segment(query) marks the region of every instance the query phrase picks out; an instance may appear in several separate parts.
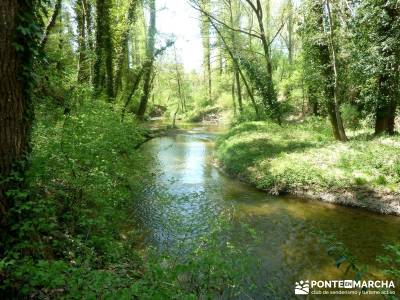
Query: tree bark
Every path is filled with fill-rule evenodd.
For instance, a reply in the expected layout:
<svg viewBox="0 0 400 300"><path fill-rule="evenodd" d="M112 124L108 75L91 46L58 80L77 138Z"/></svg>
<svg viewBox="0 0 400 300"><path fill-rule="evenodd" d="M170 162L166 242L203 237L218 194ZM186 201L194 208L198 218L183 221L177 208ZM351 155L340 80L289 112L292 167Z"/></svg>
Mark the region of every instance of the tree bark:
<svg viewBox="0 0 400 300"><path fill-rule="evenodd" d="M375 120L375 134L378 135L383 133L387 133L393 135L395 131L395 120L397 108L397 99L394 92L391 87L387 86L390 80L386 74L382 74L379 78L379 91L381 98L377 105L376 109Z"/></svg>
<svg viewBox="0 0 400 300"><path fill-rule="evenodd" d="M121 50L118 54L117 63L117 69L115 74L114 91L114 97L116 97L119 90L122 84L122 75L124 64L128 63L126 58L128 57L128 49L129 49L128 45L131 25L135 22L134 18L137 4L140 3L136 0L131 0L128 10L127 18L126 22L125 27L121 35Z"/></svg>
<svg viewBox="0 0 400 300"><path fill-rule="evenodd" d="M30 145L29 147L31 123L33 116L31 100L27 91L29 83L25 82L26 78L25 71L26 67L31 67L32 59L32 48L37 44L33 41L19 33L18 28L26 28L34 22L33 9L34 9L32 1L2 0L0 3L0 27L0 69L0 225L6 223L6 216L10 208L13 205L12 196L8 195L8 190L20 187L23 182L26 156L30 153ZM15 45L18 45L18 52ZM19 174L15 175L10 177L11 174Z"/></svg>
<svg viewBox="0 0 400 300"><path fill-rule="evenodd" d="M344 142L348 140L345 131L342 119L340 110L339 89L338 69L337 60L336 46L334 42L333 23L332 15L330 5L330 0L326 0L326 5L328 17L329 25L329 37L331 49L332 57L332 64L334 81L333 86L333 91L335 114L337 128L339 135L339 140Z"/></svg>
<svg viewBox="0 0 400 300"><path fill-rule="evenodd" d="M114 96L113 79L113 49L110 22L110 12L111 4L110 0L97 0L96 3L97 14L96 23L96 40L95 55L96 57L94 65L94 85L97 95L101 94L104 90L103 83L105 83L105 91L109 100L112 100Z"/></svg>
<svg viewBox="0 0 400 300"><path fill-rule="evenodd" d="M92 5L90 1L86 0L82 0L82 1L84 8L85 13L84 15L85 19L86 29L87 44L89 56L87 59L88 60L89 74L90 81L93 85L93 59L92 57L94 53L93 35L92 24Z"/></svg>
<svg viewBox="0 0 400 300"><path fill-rule="evenodd" d="M330 50L328 44L329 43L317 41L319 42L313 42L312 46L315 50L315 58L318 62L321 72L321 77L324 79L323 86L325 96L327 112L330 120L334 137L337 140L342 140L342 135L340 131L337 117L340 112L337 112L338 108L336 104L335 99L337 91L337 84L335 88L335 71L330 56ZM313 3L312 10L313 15L317 18L317 20L313 28L316 34L324 34L324 13L325 11L322 3L318 1ZM310 99L312 99L312 95L310 95Z"/></svg>
<svg viewBox="0 0 400 300"><path fill-rule="evenodd" d="M270 30L267 31L265 30L263 16L263 9L260 0L256 0L256 5L250 0L245 0L250 6L254 12L256 16L260 32L259 35L264 53L264 56L266 64L266 82L268 90L268 99L265 99L269 104L271 108L275 108L276 110L274 113L277 120L278 124L281 124L281 114L278 103L276 98L276 94L272 74L272 63L270 51L270 43L267 37L267 32Z"/></svg>
<svg viewBox="0 0 400 300"><path fill-rule="evenodd" d="M112 100L114 98L114 94L113 63L113 50L112 35L110 22L111 6L111 0L105 0L106 8L104 18L104 41L105 53L106 73L107 79L106 84L108 100Z"/></svg>
<svg viewBox="0 0 400 300"><path fill-rule="evenodd" d="M104 81L105 76L103 64L104 59L103 48L104 50L103 29L103 17L105 13L104 0L96 0L96 33L95 58L93 74L93 83L95 91L97 96L103 91L102 84Z"/></svg>
<svg viewBox="0 0 400 300"><path fill-rule="evenodd" d="M392 43L386 41L393 37L393 33L390 36L388 33L393 32L392 26L397 21L400 16L400 11L399 6L390 1L385 5L383 5L383 9L387 15L390 21L385 23L378 28L382 40L378 40L380 53L383 62L379 72L378 79L379 84L378 89L380 97L376 107L375 122L375 134L387 133L391 135L395 133L395 120L398 103L399 94L398 90L400 82L400 56L398 48Z"/></svg>
<svg viewBox="0 0 400 300"><path fill-rule="evenodd" d="M143 119L147 108L148 99L150 94L151 88L151 81L155 56L154 52L155 48L156 23L156 0L150 0L150 22L148 30L148 37L146 53L147 58L146 58L148 62L146 67L144 76L143 93L140 102L138 110L137 115L140 119Z"/></svg>
<svg viewBox="0 0 400 300"><path fill-rule="evenodd" d="M237 97L238 95L238 100L239 112L242 113L243 111L241 83L240 80L239 67L238 63L236 59L232 59L233 71L233 75L234 79L233 87L236 87ZM234 28L234 27L238 26L239 27L237 23L238 19L235 12L235 17L231 1L228 1L229 9L230 26ZM236 33L235 31L231 31L231 40L234 54L236 55L237 50L236 46L237 47L236 43L237 43ZM236 103L235 99L233 99L235 106L235 115L236 113ZM234 94L235 90L235 89L233 89L233 96L236 95Z"/></svg>
<svg viewBox="0 0 400 300"><path fill-rule="evenodd" d="M86 27L85 8L83 0L77 0L75 6L76 18L77 22L78 40L78 74L77 78L78 82L84 82L88 80L88 69L86 63Z"/></svg>

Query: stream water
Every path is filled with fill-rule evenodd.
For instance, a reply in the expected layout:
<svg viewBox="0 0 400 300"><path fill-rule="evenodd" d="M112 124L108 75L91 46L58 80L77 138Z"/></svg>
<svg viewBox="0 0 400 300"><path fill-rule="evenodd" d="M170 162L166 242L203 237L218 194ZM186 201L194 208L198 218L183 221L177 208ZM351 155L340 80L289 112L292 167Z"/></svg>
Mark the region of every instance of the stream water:
<svg viewBox="0 0 400 300"><path fill-rule="evenodd" d="M336 268L334 258L329 256L317 235L313 234L316 229L335 234L337 241L342 243L359 261L360 265L368 264L370 273L377 278L382 278L381 267L376 260L377 255L383 254L383 244L392 244L400 242L400 218L393 216L384 216L358 209L348 208L310 200L290 197L274 197L226 176L212 165L215 138L225 130L216 126L191 125L174 135L154 139L143 146L143 150L151 154L154 158L155 166L153 171L157 184L163 186L165 192L171 196L167 202L156 191L149 188L147 199L137 208L148 231L148 242L160 248L171 249L179 239L193 240L196 244L195 237L207 232L212 222L222 213L228 211L233 214L232 222L248 224L256 233L258 241L253 244L243 244L242 247L252 247L260 261L257 280L266 283L272 278L276 289L273 299L296 299L294 292L295 281L306 280L336 280L345 278L344 270ZM343 299L343 296L313 296L308 299ZM254 292L250 298L262 299L267 298L264 294ZM360 299L383 299L377 296L360 296ZM356 295L351 299L358 299Z"/></svg>

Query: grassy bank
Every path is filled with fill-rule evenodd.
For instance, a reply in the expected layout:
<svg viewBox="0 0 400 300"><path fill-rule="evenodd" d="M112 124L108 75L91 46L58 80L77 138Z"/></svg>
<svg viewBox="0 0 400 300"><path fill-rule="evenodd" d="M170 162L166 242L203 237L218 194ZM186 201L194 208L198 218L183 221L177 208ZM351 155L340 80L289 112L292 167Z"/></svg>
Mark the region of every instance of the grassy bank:
<svg viewBox="0 0 400 300"><path fill-rule="evenodd" d="M33 150L30 159L30 166L26 190L17 190L18 201L12 214L15 221L13 228L13 235L8 238L5 255L0 261L0 293L11 299L17 298L54 299L60 298L79 299L92 299L109 295L122 295L126 286L130 285L141 261L138 249L140 234L132 217L132 191L139 191L140 184L145 177L146 161L142 155L132 149L142 141L144 132L134 119L128 117L124 122L120 122L119 114L113 111L107 103L86 101L71 109L68 114L64 114L64 108L48 102L36 107L36 118L32 138Z"/></svg>
<svg viewBox="0 0 400 300"><path fill-rule="evenodd" d="M400 162L400 136L390 136L374 137L364 132L352 133L351 141L347 143L340 143L333 140L328 126L321 120L310 120L300 124L287 124L282 127L268 122L249 122L241 124L233 128L217 142L217 159L226 172L273 194L289 193L302 195L326 201L365 208L383 213L400 214L399 204Z"/></svg>
<svg viewBox="0 0 400 300"><path fill-rule="evenodd" d="M12 234L6 240L4 255L0 256L0 299L186 299L213 298L221 293L236 294L242 292L238 282L244 280L240 274L246 274L247 256L219 238L222 225L221 220L184 259L175 255L154 250L144 244L145 231L134 213L135 202L143 200L143 189L154 186L153 178L148 170L150 155L134 149L145 139L145 132L136 120L128 115L121 123L120 113L101 101L94 102L85 100L65 115L64 108L50 103L37 106L35 124L32 139L33 148L26 188L14 191L18 200L12 213L14 222ZM165 203L170 196L160 192L160 197L166 197Z"/></svg>

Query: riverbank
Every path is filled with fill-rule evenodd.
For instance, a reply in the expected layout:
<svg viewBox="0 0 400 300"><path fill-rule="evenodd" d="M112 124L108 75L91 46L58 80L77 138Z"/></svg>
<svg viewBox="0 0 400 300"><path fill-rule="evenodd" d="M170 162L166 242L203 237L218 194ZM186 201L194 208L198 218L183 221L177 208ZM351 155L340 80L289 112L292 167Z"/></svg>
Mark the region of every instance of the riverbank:
<svg viewBox="0 0 400 300"><path fill-rule="evenodd" d="M122 296L128 293L132 294L132 278L138 277L143 268L142 241L142 233L133 215L132 203L136 200L136 196L151 177L146 171L148 166L148 158L140 152L132 149L144 141L146 132L139 123L129 116L121 122L119 113L110 109L109 104L98 101L86 101L82 98L82 103L65 115L64 109L49 102L36 106L36 119L32 136L33 150L31 156L26 190L19 191L20 195L14 212L13 236L8 239L0 265L0 298L4 298L67 299L87 299L116 297L120 299L133 299Z"/></svg>
<svg viewBox="0 0 400 300"><path fill-rule="evenodd" d="M329 128L322 120L311 120L300 124L287 124L282 127L268 122L246 122L233 128L218 140L216 157L219 165L225 172L272 194L291 194L343 205L363 208L384 214L400 215L400 136L390 136L374 137L364 132L352 132L348 143L340 143L333 140Z"/></svg>

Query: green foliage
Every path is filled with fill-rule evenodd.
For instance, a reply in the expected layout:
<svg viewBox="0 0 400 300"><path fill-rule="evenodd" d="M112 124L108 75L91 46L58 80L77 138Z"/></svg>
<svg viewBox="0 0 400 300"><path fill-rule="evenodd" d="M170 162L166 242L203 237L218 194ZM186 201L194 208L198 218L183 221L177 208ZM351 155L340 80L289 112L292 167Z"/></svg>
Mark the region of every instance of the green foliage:
<svg viewBox="0 0 400 300"><path fill-rule="evenodd" d="M340 109L345 127L355 130L360 127L360 117L361 117L359 112L355 106L348 103L346 103L342 105Z"/></svg>
<svg viewBox="0 0 400 300"><path fill-rule="evenodd" d="M217 157L224 168L231 174L242 178L260 188L275 193L306 189L330 191L343 188L351 189L358 185L368 186L372 189L387 189L396 191L400 181L397 156L399 137L384 137L373 139L366 138L361 134L346 144L334 143L331 138L331 134L325 122L317 119L312 119L299 124L287 125L280 127L267 122L250 122L241 124L233 128L218 141Z"/></svg>
<svg viewBox="0 0 400 300"><path fill-rule="evenodd" d="M70 113L64 115L64 108L47 101L37 107L37 121L34 127L33 141L35 146L31 158L31 168L29 174L29 191L16 191L20 196L13 212L15 221L12 234L8 241L5 255L0 261L0 273L3 278L0 288L0 295L20 297L32 297L36 299L116 299L187 299L210 298L222 296L240 297L248 281L248 269L255 266L250 254L240 249L234 240L220 238L222 231L235 231L222 215L213 226L211 232L202 236L195 247L187 248L184 240L181 249L185 254L141 248L141 231L132 209L134 201L139 201L143 188L151 183L151 177L147 172L148 158L133 148L143 140L144 131L134 119L128 117L121 123L118 111L113 111L109 105L103 102L90 102L84 98L77 98L82 100L75 106L72 100ZM87 95L78 89L74 95Z"/></svg>
<svg viewBox="0 0 400 300"><path fill-rule="evenodd" d="M400 63L399 41L400 33L400 23L396 15L399 9L397 1L381 1L369 0L361 2L353 21L352 28L352 39L349 47L352 58L350 72L351 79L359 93L358 101L363 109L364 115L375 113L377 109L384 107L390 102L392 98L397 98L399 93L399 74L398 67Z"/></svg>
<svg viewBox="0 0 400 300"><path fill-rule="evenodd" d="M377 260L385 266L385 271L384 271L387 276L395 280L399 280L400 278L400 244L396 244L394 245L386 245L384 254L378 257Z"/></svg>
<svg viewBox="0 0 400 300"><path fill-rule="evenodd" d="M344 275L347 275L350 271L354 276L354 280L358 281L365 277L368 272L368 266L364 265L360 265L358 260L349 250L343 243L339 242L334 234L329 234L323 231L319 231L315 234L317 234L321 242L325 247L328 255L334 258L334 263L338 269L344 266Z"/></svg>
<svg viewBox="0 0 400 300"><path fill-rule="evenodd" d="M18 289L18 294L27 296L37 292L52 297L65 287L66 282L72 283L85 273L89 282L103 278L103 269L110 271L114 265L121 266L128 263L133 270L140 259L134 247L138 237L131 211L132 191L138 191L146 176L144 171L146 164L144 157L134 150L135 146L143 140L143 131L134 120L128 119L121 124L118 113L112 111L109 106L100 102L90 104L85 101L69 114L63 115L63 109L46 104L37 108L38 121L35 125L33 135L33 149L29 174L29 198L20 197L12 212L15 222L8 240L5 256L2 260L2 270L8 279L1 284L1 290L5 293ZM116 278L114 274L110 284L115 284ZM80 298L77 289L75 299Z"/></svg>
<svg viewBox="0 0 400 300"><path fill-rule="evenodd" d="M277 99L276 91L274 89L273 82L268 80L267 78L265 66L260 67L248 59L242 57L240 60L240 64L245 70L258 93L261 98L265 115L275 120L279 123L281 122L281 116L280 105Z"/></svg>

